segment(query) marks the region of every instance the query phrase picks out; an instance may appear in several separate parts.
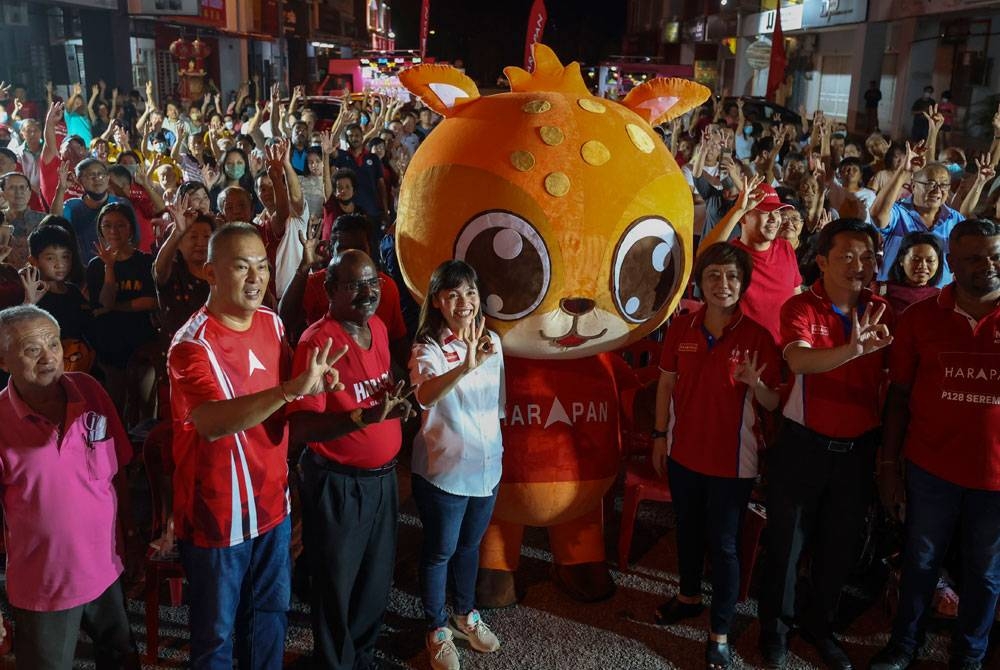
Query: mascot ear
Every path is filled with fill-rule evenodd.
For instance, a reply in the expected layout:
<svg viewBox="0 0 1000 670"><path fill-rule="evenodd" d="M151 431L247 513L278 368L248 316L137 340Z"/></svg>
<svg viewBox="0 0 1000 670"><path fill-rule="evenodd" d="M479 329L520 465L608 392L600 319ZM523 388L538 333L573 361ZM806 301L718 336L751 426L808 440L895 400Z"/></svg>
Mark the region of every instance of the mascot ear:
<svg viewBox="0 0 1000 670"><path fill-rule="evenodd" d="M438 64L424 64L404 70L399 74L400 81L407 90L421 98L426 105L436 112L446 117L450 116L457 108L479 97L479 92L475 83L467 76L451 66Z"/></svg>
<svg viewBox="0 0 1000 670"><path fill-rule="evenodd" d="M653 125L669 121L700 105L710 97L711 91L703 85L682 78L655 78L631 90L621 102L627 107Z"/></svg>

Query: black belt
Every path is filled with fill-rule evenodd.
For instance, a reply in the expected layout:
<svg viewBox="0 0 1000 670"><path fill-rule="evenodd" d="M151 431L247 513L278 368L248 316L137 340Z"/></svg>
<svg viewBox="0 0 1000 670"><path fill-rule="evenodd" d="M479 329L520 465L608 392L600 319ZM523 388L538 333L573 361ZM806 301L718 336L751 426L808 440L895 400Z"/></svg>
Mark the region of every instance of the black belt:
<svg viewBox="0 0 1000 670"><path fill-rule="evenodd" d="M819 433L786 418L784 423L788 429L808 439L817 446L827 451L837 453L848 453L859 447L869 444L877 431L877 429L865 433L857 437L848 439L842 438L833 438Z"/></svg>
<svg viewBox="0 0 1000 670"><path fill-rule="evenodd" d="M310 461L319 468L349 476L364 477L380 477L390 474L395 471L397 463L397 459L393 459L383 466L376 468L361 468L342 464L324 457L320 455L311 449L307 449L307 453Z"/></svg>

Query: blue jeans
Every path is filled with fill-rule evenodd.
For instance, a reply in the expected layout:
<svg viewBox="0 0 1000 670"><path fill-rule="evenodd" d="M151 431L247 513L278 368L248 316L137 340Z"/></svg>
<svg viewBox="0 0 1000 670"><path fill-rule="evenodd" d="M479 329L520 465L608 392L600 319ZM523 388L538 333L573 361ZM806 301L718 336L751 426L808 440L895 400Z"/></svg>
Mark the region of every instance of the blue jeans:
<svg viewBox="0 0 1000 670"><path fill-rule="evenodd" d="M689 597L701 597L705 548L707 543L712 569L711 633L729 635L739 593L740 578L739 551L739 537L754 483L752 478L733 478L709 476L690 470L674 460L668 459L668 476L677 523L676 537L680 578L680 594Z"/></svg>
<svg viewBox="0 0 1000 670"><path fill-rule="evenodd" d="M466 614L474 609L475 589L478 570L479 546L491 518L496 498L497 488L487 497L458 496L445 492L418 475L412 475L412 491L423 525L423 537L420 564L421 599L429 630L445 626L447 622L445 605L449 566L451 571L454 610L458 614Z"/></svg>
<svg viewBox="0 0 1000 670"><path fill-rule="evenodd" d="M960 528L962 571L957 629L953 639L952 660L978 662L984 657L1000 591L1000 492L964 488L937 477L908 461L906 467L906 535L898 612L894 623L892 642L912 653L922 644L924 627L943 561L956 528Z"/></svg>
<svg viewBox="0 0 1000 670"><path fill-rule="evenodd" d="M216 548L202 548L185 541L178 542L180 556L190 587L191 667L196 670L231 670L233 657L233 633L236 629L236 654L240 668L281 670L282 666L287 619L291 596L290 519L286 518L282 523L260 536L232 547Z"/></svg>

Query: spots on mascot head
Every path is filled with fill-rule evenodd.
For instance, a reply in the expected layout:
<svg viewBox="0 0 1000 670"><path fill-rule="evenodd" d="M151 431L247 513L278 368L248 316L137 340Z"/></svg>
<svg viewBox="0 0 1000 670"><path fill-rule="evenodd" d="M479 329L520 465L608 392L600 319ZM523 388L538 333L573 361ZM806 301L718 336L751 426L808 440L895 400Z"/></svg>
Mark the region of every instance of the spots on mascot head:
<svg viewBox="0 0 1000 670"><path fill-rule="evenodd" d="M509 355L530 358L581 358L628 345L662 324L678 301L691 266L693 203L680 169L650 126L683 114L708 98L708 89L689 81L657 79L637 87L621 103L591 96L575 62L564 67L549 49L536 44L536 72L507 68L511 92L481 98L472 80L447 65L423 65L401 72L400 82L446 118L413 156L402 183L396 239L401 268L410 289L421 299L433 268L447 258L463 259L477 269L481 281L484 310ZM434 93L443 86L458 93L441 98Z"/></svg>

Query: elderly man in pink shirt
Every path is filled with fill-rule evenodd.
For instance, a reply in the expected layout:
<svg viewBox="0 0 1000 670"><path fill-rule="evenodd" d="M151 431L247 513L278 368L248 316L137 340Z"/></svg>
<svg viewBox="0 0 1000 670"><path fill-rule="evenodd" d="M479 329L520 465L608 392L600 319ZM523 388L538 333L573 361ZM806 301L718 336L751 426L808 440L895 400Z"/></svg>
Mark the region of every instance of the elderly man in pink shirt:
<svg viewBox="0 0 1000 670"><path fill-rule="evenodd" d="M14 613L16 631L14 646L18 668L70 670L81 626L92 640L97 668L139 668L129 626L121 582L125 537L134 538L123 467L133 457L127 435L106 392L94 379L83 373L64 373L59 324L50 314L34 306L24 305L0 310L0 367L11 375L7 387L0 392L0 488L7 529L7 594Z"/></svg>

